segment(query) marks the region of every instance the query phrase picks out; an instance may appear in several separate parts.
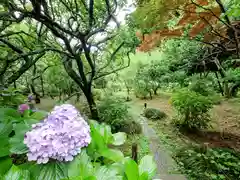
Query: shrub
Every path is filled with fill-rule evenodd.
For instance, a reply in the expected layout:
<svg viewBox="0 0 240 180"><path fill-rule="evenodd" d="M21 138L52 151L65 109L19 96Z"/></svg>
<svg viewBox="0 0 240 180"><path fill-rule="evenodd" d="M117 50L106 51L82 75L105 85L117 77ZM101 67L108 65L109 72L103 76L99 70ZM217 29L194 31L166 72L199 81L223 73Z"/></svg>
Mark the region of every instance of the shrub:
<svg viewBox="0 0 240 180"><path fill-rule="evenodd" d="M201 80L195 80L197 81L193 81L189 86L189 88L190 90L200 94L204 96L208 96L212 94L212 92L209 88L207 84L207 81Z"/></svg>
<svg viewBox="0 0 240 180"><path fill-rule="evenodd" d="M207 149L203 150L203 149L198 147L196 148L187 148L181 149L178 153L177 152L176 159L178 163L183 169L184 173L188 174L191 178L192 179L203 179L212 180L227 179L231 179L235 180L240 178L240 154L233 151L229 149L223 149L219 148L211 149Z"/></svg>
<svg viewBox="0 0 240 180"><path fill-rule="evenodd" d="M124 132L128 134L140 134L142 130L140 124L132 119L128 112L128 106L124 103L125 99L120 96L116 96L116 97L111 96L111 97L106 98L98 104L98 108L100 120L110 125L112 129L112 132L120 132L118 131Z"/></svg>
<svg viewBox="0 0 240 180"><path fill-rule="evenodd" d="M178 116L174 123L182 128L186 128L191 130L205 128L207 127L210 120L209 110L212 108L212 100L207 97L203 96L202 95L187 89L182 89L174 94L171 100L172 104L178 112Z"/></svg>
<svg viewBox="0 0 240 180"><path fill-rule="evenodd" d="M81 113L82 114L85 116L90 117L91 115L91 113L87 102L86 101L82 101L80 102L75 104L76 107Z"/></svg>
<svg viewBox="0 0 240 180"><path fill-rule="evenodd" d="M93 96L95 100L99 100L99 101L103 98L103 94L101 89L93 89Z"/></svg>
<svg viewBox="0 0 240 180"><path fill-rule="evenodd" d="M166 114L158 109L152 108L148 108L144 110L144 116L149 119L154 120L158 120L162 119L166 117Z"/></svg>
<svg viewBox="0 0 240 180"><path fill-rule="evenodd" d="M138 164L130 158L124 157L123 153L119 150L111 147L116 147L124 144L126 137L125 133L120 132L115 134L111 133L111 129L108 125L99 123L91 120L87 123L75 108L71 105L67 104L68 105L56 106L53 111L46 116L38 113L31 116L27 115L23 117L17 114L20 122L16 123L16 115L17 111L8 107L7 114L3 112L4 117L2 120L7 118L7 121L0 121L0 128L1 149L0 154L0 179L13 179L13 177L20 177L16 179L36 180L44 178L49 180L54 179L58 180L63 179L67 179L71 180L76 179L137 179L148 177L147 179L152 179L156 173L156 165L151 155L143 156ZM9 110L14 111L13 116L9 116ZM116 163L118 166L116 169Z"/></svg>
<svg viewBox="0 0 240 180"><path fill-rule="evenodd" d="M141 134L142 130L141 125L137 122L133 120L129 119L130 120L125 120L120 123L116 129L119 129L120 132L124 132L128 134Z"/></svg>
<svg viewBox="0 0 240 180"><path fill-rule="evenodd" d="M100 101L100 103L98 105L99 116L101 121L106 123L109 124L114 132L118 131L118 128L122 122L126 120L128 116L128 107L124 102L122 99L116 97L110 96L112 97L107 97L102 101Z"/></svg>
<svg viewBox="0 0 240 180"><path fill-rule="evenodd" d="M21 92L13 88L9 88L7 89L0 89L0 106L11 107L15 108L19 106L17 105L24 103L25 97L26 96L23 96Z"/></svg>

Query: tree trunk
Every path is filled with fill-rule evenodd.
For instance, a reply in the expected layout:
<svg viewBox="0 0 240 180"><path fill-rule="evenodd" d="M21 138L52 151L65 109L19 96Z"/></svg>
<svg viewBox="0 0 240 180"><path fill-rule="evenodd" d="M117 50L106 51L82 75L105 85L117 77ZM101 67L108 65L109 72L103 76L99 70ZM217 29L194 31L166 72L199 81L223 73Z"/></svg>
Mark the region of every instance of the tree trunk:
<svg viewBox="0 0 240 180"><path fill-rule="evenodd" d="M16 81L14 81L14 88L17 89Z"/></svg>
<svg viewBox="0 0 240 180"><path fill-rule="evenodd" d="M157 92L158 88L154 89L154 95L157 95Z"/></svg>
<svg viewBox="0 0 240 180"><path fill-rule="evenodd" d="M97 107L95 102L93 98L92 92L90 91L86 93L84 93L84 94L87 100L91 114L91 118L95 120L99 121L99 119Z"/></svg>
<svg viewBox="0 0 240 180"><path fill-rule="evenodd" d="M217 72L215 72L215 76L216 76L219 87L220 93L221 91L222 96L224 96L224 92L219 79Z"/></svg>
<svg viewBox="0 0 240 180"><path fill-rule="evenodd" d="M151 91L149 92L150 98L152 101L152 92Z"/></svg>
<svg viewBox="0 0 240 180"><path fill-rule="evenodd" d="M45 95L44 88L43 84L44 84L42 76L40 76L41 85L42 93L42 97L46 96Z"/></svg>
<svg viewBox="0 0 240 180"><path fill-rule="evenodd" d="M224 84L224 94L226 98L229 98L230 96L230 92L228 82L225 81Z"/></svg>

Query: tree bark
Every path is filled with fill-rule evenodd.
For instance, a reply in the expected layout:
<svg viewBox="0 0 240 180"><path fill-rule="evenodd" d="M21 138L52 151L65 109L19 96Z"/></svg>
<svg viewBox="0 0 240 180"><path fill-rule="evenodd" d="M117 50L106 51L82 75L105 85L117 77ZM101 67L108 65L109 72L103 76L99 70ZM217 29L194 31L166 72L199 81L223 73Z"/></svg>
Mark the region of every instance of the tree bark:
<svg viewBox="0 0 240 180"><path fill-rule="evenodd" d="M154 89L154 95L157 95L157 92L158 88Z"/></svg>
<svg viewBox="0 0 240 180"><path fill-rule="evenodd" d="M222 96L224 96L224 92L221 84L219 80L219 78L217 72L215 72L215 76L216 76L219 87L220 93L221 91Z"/></svg>
<svg viewBox="0 0 240 180"><path fill-rule="evenodd" d="M43 87L44 84L42 74L40 77L41 85L42 93L42 97L46 96L45 95L44 86Z"/></svg>
<svg viewBox="0 0 240 180"><path fill-rule="evenodd" d="M91 114L91 118L95 120L99 121L99 119L97 107L95 102L93 98L93 94L92 94L91 90L87 92L84 92L84 94L87 100Z"/></svg>

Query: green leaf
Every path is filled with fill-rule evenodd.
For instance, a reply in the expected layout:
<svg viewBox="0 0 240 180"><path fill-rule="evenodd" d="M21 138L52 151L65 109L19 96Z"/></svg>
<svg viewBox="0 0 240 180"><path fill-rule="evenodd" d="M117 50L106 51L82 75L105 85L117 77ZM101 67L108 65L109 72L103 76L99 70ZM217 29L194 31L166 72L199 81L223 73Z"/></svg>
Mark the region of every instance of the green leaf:
<svg viewBox="0 0 240 180"><path fill-rule="evenodd" d="M25 144L23 143L24 139L25 133L31 129L31 127L29 125L21 123L17 124L14 128L15 134L12 138L11 137L9 141L10 145L10 152L16 154L21 154L26 153L28 149L27 148Z"/></svg>
<svg viewBox="0 0 240 180"><path fill-rule="evenodd" d="M128 180L138 180L139 176L139 172L137 163L131 159L130 158L126 160L124 166L125 167L124 170Z"/></svg>
<svg viewBox="0 0 240 180"><path fill-rule="evenodd" d="M0 158L0 175L2 175L2 176L11 168L12 164L12 160L9 156L5 156L5 157Z"/></svg>
<svg viewBox="0 0 240 180"><path fill-rule="evenodd" d="M153 178L156 173L156 165L154 161L152 156L148 155L147 155L143 157L140 162L139 167L139 171L140 175L141 175L146 172L148 173L148 177L151 178Z"/></svg>
<svg viewBox="0 0 240 180"><path fill-rule="evenodd" d="M82 150L80 154L79 155L75 157L73 161L69 163L68 168L68 176L71 177L75 177L80 176L84 178L89 176L91 175L93 171L93 167L90 159L85 150Z"/></svg>
<svg viewBox="0 0 240 180"><path fill-rule="evenodd" d="M12 165L11 169L7 172L3 179L4 180L30 180L30 172L26 170L23 170L14 165Z"/></svg>
<svg viewBox="0 0 240 180"><path fill-rule="evenodd" d="M149 177L148 173L146 172L144 172L144 173L140 175L139 180L151 180Z"/></svg>
<svg viewBox="0 0 240 180"><path fill-rule="evenodd" d="M35 180L60 180L66 178L67 178L68 169L67 168L67 164L65 163L61 163L56 161L54 162L50 162L47 164L35 165L33 169L31 171L32 174L35 178Z"/></svg>
<svg viewBox="0 0 240 180"><path fill-rule="evenodd" d="M29 118L30 116L30 114L31 110L25 110L23 114L24 119L25 118Z"/></svg>
<svg viewBox="0 0 240 180"><path fill-rule="evenodd" d="M103 137L106 144L109 144L113 141L113 137L111 131L111 127L110 126L105 124L101 124L100 127L100 132Z"/></svg>
<svg viewBox="0 0 240 180"><path fill-rule="evenodd" d="M0 116L1 118L4 117L20 118L21 118L21 117L20 113L16 110L11 108L0 108Z"/></svg>
<svg viewBox="0 0 240 180"><path fill-rule="evenodd" d="M28 118L33 119L34 119L39 121L44 119L47 115L48 113L44 111L39 111L35 112Z"/></svg>
<svg viewBox="0 0 240 180"><path fill-rule="evenodd" d="M107 146L105 142L103 137L98 130L98 129L91 124L90 126L91 128L91 134L92 140L90 144L92 144L96 149L97 150L104 150Z"/></svg>
<svg viewBox="0 0 240 180"><path fill-rule="evenodd" d="M9 140L8 142L9 138L7 137L0 137L0 143L1 141L0 146L0 158L6 156L10 154L9 148L10 150L9 144Z"/></svg>
<svg viewBox="0 0 240 180"><path fill-rule="evenodd" d="M104 166L100 166L96 171L95 174L94 174L97 180L116 180L120 179L119 180L123 178L117 174L119 173L116 170L108 168L109 167Z"/></svg>
<svg viewBox="0 0 240 180"><path fill-rule="evenodd" d="M6 123L8 124L2 123L0 123L0 137L4 137L2 136L6 137L4 136L8 137L8 136L12 131L13 128L12 123Z"/></svg>
<svg viewBox="0 0 240 180"><path fill-rule="evenodd" d="M114 140L113 140L112 144L118 146L124 144L124 143L126 139L126 134L122 132L120 132L113 134L113 136Z"/></svg>
<svg viewBox="0 0 240 180"><path fill-rule="evenodd" d="M124 158L124 156L122 152L118 150L112 149L108 149L107 147L107 149L100 151L100 155L115 162L118 162L123 160Z"/></svg>

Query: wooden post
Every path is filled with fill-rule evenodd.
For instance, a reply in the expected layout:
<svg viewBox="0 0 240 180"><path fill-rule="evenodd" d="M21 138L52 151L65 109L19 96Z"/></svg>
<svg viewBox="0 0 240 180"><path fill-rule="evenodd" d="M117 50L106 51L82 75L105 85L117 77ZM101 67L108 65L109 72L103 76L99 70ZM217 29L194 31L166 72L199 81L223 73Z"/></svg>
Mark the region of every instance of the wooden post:
<svg viewBox="0 0 240 180"><path fill-rule="evenodd" d="M137 164L138 162L138 154L137 145L138 144L134 143L132 145L132 157L131 157Z"/></svg>

